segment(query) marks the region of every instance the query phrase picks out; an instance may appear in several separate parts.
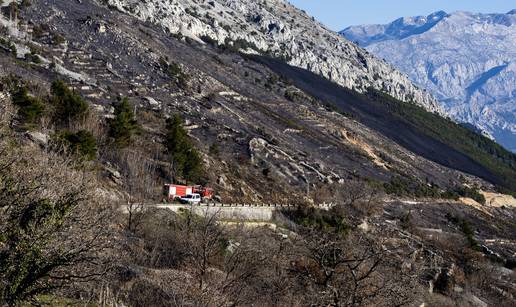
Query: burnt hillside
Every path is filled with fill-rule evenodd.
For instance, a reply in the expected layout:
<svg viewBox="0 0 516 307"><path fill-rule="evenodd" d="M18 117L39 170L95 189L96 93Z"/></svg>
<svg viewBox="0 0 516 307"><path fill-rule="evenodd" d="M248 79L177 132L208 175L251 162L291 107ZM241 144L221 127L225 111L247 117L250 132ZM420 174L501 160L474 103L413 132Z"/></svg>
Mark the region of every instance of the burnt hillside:
<svg viewBox="0 0 516 307"><path fill-rule="evenodd" d="M220 142L221 156L228 164L216 166L213 172L228 178L230 182L249 182L249 189L245 196L257 199L271 197L262 183L271 180L262 174L273 174L275 193L282 194L281 188L305 193L307 184L316 186L349 178L359 178L387 182L394 176L407 177L423 183L432 182L446 189L460 184L459 173L431 162L437 161L497 182L489 172L450 149L436 150L437 154L448 152L449 161L418 154L443 145L421 134L409 133L413 126L406 128L407 134L396 134L398 125L408 125L402 119L391 125L392 117L378 105L352 92L346 92L340 88L327 88L328 95L338 96L344 94L357 105L350 111L358 114L359 121L335 112L327 106L327 97L314 98L309 89L285 79L265 65L241 55L230 48L215 47L185 38L171 36L159 28L89 1L81 3L57 1L50 6L34 4L23 11L22 15L36 33L32 39L39 46L33 50L43 59L39 62L21 66L6 60L10 68L3 73L12 72L33 80L51 81L60 78L70 83L84 98L105 110L119 96L126 96L141 109L163 118L178 112L187 120L199 147L205 153L214 142ZM150 132L159 129L158 122L144 122ZM297 70L296 78L302 78L306 72ZM179 75L169 69L179 66ZM55 37L61 37L62 41L55 43ZM159 140L162 136L158 133L153 137Z"/></svg>
<svg viewBox="0 0 516 307"><path fill-rule="evenodd" d="M257 61L265 64L270 68L290 80L297 86L318 99L332 104L340 111L351 115L365 125L381 133L414 153L445 166L469 173L511 190L516 186L516 156L492 141L461 126L439 116L428 112L417 106L402 102L374 90L364 95L348 90L313 73L299 68L290 66L281 61L264 57L251 57Z"/></svg>

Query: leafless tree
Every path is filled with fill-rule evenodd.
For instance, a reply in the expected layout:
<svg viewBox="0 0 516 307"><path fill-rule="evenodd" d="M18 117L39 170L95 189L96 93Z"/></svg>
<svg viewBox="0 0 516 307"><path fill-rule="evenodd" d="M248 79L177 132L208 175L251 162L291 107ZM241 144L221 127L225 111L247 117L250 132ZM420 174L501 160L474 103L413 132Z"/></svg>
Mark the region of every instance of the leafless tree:
<svg viewBox="0 0 516 307"><path fill-rule="evenodd" d="M133 149L121 149L117 151L116 164L119 168L123 179L123 189L125 190L127 197L126 201L127 205L127 229L134 232L141 224L146 207L145 203L154 199L159 196L161 191L157 190L160 186L157 179L156 172L156 164L153 160L148 158L146 153Z"/></svg>
<svg viewBox="0 0 516 307"><path fill-rule="evenodd" d="M383 271L399 264L394 261L390 250L386 249L371 239L359 234L351 234L342 239L340 235L307 230L297 242L298 254L293 270L297 274L311 294L308 298L308 303L321 305L348 306L376 305L388 302L399 304L408 303L408 298L399 295L404 289L393 279L386 278ZM398 292L398 297L394 296Z"/></svg>
<svg viewBox="0 0 516 307"><path fill-rule="evenodd" d="M353 205L359 202L369 201L374 195L373 191L363 182L356 180L347 180L342 184L342 188L338 190L343 199L345 205Z"/></svg>
<svg viewBox="0 0 516 307"><path fill-rule="evenodd" d="M256 292L253 288L253 284L258 283L260 271L263 270L269 260L269 256L263 250L263 246L267 243L263 242L270 239L255 231L241 227L234 230L229 234L233 239L229 241L229 245L224 253L221 268L223 272L223 278L220 278L217 284L217 290L225 299L225 304L246 305L252 304L257 299Z"/></svg>
<svg viewBox="0 0 516 307"><path fill-rule="evenodd" d="M56 154L42 152L38 149L21 146L13 139L0 141L0 147L4 151L0 158L0 224L1 241L0 250L0 297L11 304L31 298L41 293L45 293L59 287L68 286L75 281L86 281L101 275L108 269L108 264L101 255L107 247L111 233L108 222L112 219L113 209L95 195L96 188L91 175L74 166L72 161Z"/></svg>
<svg viewBox="0 0 516 307"><path fill-rule="evenodd" d="M190 212L186 213L186 219L183 226L182 233L183 237L188 240L189 244L186 251L186 255L187 261L192 267L197 280L198 287L201 291L205 285L205 280L212 261L215 256L220 255L224 238L224 229L217 224L217 214L212 214L207 209L202 216L198 216Z"/></svg>

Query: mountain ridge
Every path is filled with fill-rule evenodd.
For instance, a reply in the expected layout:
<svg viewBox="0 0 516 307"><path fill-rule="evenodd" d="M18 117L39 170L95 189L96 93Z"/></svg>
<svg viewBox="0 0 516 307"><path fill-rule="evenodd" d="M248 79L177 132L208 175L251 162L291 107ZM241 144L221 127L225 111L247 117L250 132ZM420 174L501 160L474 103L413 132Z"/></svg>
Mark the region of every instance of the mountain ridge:
<svg viewBox="0 0 516 307"><path fill-rule="evenodd" d="M429 30L443 19L450 15L444 11L438 11L427 16L403 17L397 19L389 24L382 25L380 24L376 24L365 26L351 26L339 32L341 34L356 42L361 46L367 46L373 43L387 40L398 39L403 39L415 35L423 33Z"/></svg>
<svg viewBox="0 0 516 307"><path fill-rule="evenodd" d="M166 3L156 0L152 0L145 4L132 0L104 0L105 3L139 19L157 24L169 32L183 35L199 41L203 39L235 47L246 53L264 53L283 58L291 65L307 69L323 76L345 87L365 93L369 87L384 91L394 97L404 101L414 101L432 112L444 113L437 101L430 94L414 85L406 76L398 72L391 66L341 37L284 0L269 0L258 3L248 0L220 0L204 3L191 0L174 0ZM239 46L242 41L244 46ZM213 15L213 11L219 12Z"/></svg>

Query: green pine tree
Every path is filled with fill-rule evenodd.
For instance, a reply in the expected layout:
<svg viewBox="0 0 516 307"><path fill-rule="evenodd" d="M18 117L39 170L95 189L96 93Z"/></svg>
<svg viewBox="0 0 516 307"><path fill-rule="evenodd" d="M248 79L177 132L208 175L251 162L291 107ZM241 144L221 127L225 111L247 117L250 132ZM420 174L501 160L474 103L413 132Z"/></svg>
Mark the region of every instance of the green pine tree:
<svg viewBox="0 0 516 307"><path fill-rule="evenodd" d="M116 145L122 147L130 145L132 141L134 133L137 133L140 128L130 104L127 98L124 98L114 105L115 110L114 113L115 117L109 121L109 132L110 136L114 139Z"/></svg>
<svg viewBox="0 0 516 307"><path fill-rule="evenodd" d="M17 88L13 94L13 103L20 108L18 112L26 126L32 126L38 123L38 122L43 115L45 111L45 105L38 99L34 97L29 96L28 90L26 86L22 86Z"/></svg>
<svg viewBox="0 0 516 307"><path fill-rule="evenodd" d="M203 173L203 161L198 151L194 147L188 148L187 155L188 155L184 165L183 175L185 179L189 182L198 183L202 179Z"/></svg>
<svg viewBox="0 0 516 307"><path fill-rule="evenodd" d="M51 89L52 97L52 101L55 107L55 116L57 121L63 123L67 123L69 124L73 121L80 120L84 120L88 114L89 110L89 106L87 102L83 100L81 96L69 89L63 81L59 80L52 83Z"/></svg>
<svg viewBox="0 0 516 307"><path fill-rule="evenodd" d="M173 165L175 176L183 178L190 182L196 182L202 178L203 174L203 162L199 153L192 143L187 132L184 128L182 118L176 114L167 121L166 146L168 152L171 158Z"/></svg>

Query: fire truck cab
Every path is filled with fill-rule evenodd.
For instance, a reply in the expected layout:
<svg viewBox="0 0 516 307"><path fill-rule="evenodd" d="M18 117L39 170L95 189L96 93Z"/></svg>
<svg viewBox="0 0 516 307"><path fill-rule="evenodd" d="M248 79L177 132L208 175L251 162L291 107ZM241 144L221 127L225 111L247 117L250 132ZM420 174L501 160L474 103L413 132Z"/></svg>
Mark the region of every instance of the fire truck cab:
<svg viewBox="0 0 516 307"><path fill-rule="evenodd" d="M214 192L212 188L205 187L199 186L194 186L193 189L194 193L197 193L201 195L202 199L209 200L210 200L213 198L214 194Z"/></svg>

